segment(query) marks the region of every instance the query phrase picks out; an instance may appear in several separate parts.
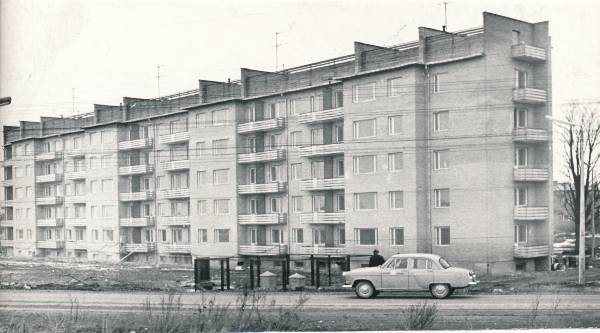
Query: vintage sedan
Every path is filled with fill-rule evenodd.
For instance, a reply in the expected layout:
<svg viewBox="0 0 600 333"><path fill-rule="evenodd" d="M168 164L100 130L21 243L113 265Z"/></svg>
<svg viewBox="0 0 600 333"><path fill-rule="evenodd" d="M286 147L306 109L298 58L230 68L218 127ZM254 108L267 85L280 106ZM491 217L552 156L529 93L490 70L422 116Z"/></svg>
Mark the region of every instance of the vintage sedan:
<svg viewBox="0 0 600 333"><path fill-rule="evenodd" d="M397 254L388 259L384 264L374 267L359 268L343 273L345 280L344 288L354 289L357 296L361 298L371 298L383 291L429 291L434 298L442 299L448 297L457 289L466 288L477 284L476 275L471 271L461 268L453 267L441 256L433 254Z"/></svg>

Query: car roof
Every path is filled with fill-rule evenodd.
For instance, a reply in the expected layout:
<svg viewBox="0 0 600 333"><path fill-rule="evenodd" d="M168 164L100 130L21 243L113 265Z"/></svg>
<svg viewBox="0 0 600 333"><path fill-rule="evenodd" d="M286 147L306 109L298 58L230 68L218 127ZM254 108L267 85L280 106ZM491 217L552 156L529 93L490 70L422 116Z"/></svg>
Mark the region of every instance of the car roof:
<svg viewBox="0 0 600 333"><path fill-rule="evenodd" d="M396 258L415 257L426 258L434 260L438 260L441 256L437 255L438 254L422 253L408 253L406 254L396 254L392 256L392 258Z"/></svg>

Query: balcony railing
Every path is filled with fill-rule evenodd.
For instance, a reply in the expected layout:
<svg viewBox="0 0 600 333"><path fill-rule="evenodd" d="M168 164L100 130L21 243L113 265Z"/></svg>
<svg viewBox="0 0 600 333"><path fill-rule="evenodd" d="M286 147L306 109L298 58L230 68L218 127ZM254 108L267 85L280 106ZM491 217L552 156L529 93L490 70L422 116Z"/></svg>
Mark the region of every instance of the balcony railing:
<svg viewBox="0 0 600 333"><path fill-rule="evenodd" d="M142 139L138 139L132 140L119 142L118 149L121 150L144 149L147 148L151 148L153 145L153 139L151 138L140 138Z"/></svg>
<svg viewBox="0 0 600 333"><path fill-rule="evenodd" d="M344 212L327 213L325 212L308 212L300 214L300 219L301 223L316 224L338 224L345 223L345 216Z"/></svg>
<svg viewBox="0 0 600 333"><path fill-rule="evenodd" d="M285 224L287 220L287 215L284 213L273 213L269 214L243 214L238 216L238 223L241 225L266 225Z"/></svg>
<svg viewBox="0 0 600 333"><path fill-rule="evenodd" d="M144 253L154 251L155 247L156 246L152 243L128 243L123 246L125 252Z"/></svg>
<svg viewBox="0 0 600 333"><path fill-rule="evenodd" d="M70 158L79 157L85 156L85 148L72 148L68 149L64 152L65 156L72 157Z"/></svg>
<svg viewBox="0 0 600 333"><path fill-rule="evenodd" d="M530 88L525 88L521 89L513 89L513 101L515 102L529 104L541 104L546 103L547 99L547 94L545 90L536 89Z"/></svg>
<svg viewBox="0 0 600 333"><path fill-rule="evenodd" d="M79 250L87 250L87 242L83 241L71 241L66 243L68 249Z"/></svg>
<svg viewBox="0 0 600 333"><path fill-rule="evenodd" d="M85 218L66 218L65 221L66 225L72 227L86 227L88 223L88 220Z"/></svg>
<svg viewBox="0 0 600 333"><path fill-rule="evenodd" d="M13 247L14 245L15 240L8 240L0 239L0 247Z"/></svg>
<svg viewBox="0 0 600 333"><path fill-rule="evenodd" d="M59 173L51 173L53 174L40 175L36 176L35 181L38 183L57 182L63 181L62 180L63 178L63 174Z"/></svg>
<svg viewBox="0 0 600 333"><path fill-rule="evenodd" d="M145 174L151 173L154 171L154 167L152 165L146 164L140 164L142 165L125 166L119 167L119 175L126 175Z"/></svg>
<svg viewBox="0 0 600 333"><path fill-rule="evenodd" d="M188 216L171 216L169 217L161 217L160 220L160 224L166 226L189 226L190 224L190 217Z"/></svg>
<svg viewBox="0 0 600 333"><path fill-rule="evenodd" d="M545 61L546 59L546 51L545 49L524 44L517 45L512 45L512 57L519 60L534 62Z"/></svg>
<svg viewBox="0 0 600 333"><path fill-rule="evenodd" d="M122 227L146 227L153 226L154 224L154 217L145 217L133 218L129 217L131 218L120 218L119 221L119 226Z"/></svg>
<svg viewBox="0 0 600 333"><path fill-rule="evenodd" d="M169 161L161 162L160 166L162 170L171 171L183 170L191 168L190 167L190 160L178 160L174 161Z"/></svg>
<svg viewBox="0 0 600 333"><path fill-rule="evenodd" d="M280 255L288 253L288 249L287 245L239 245L239 251L240 255Z"/></svg>
<svg viewBox="0 0 600 333"><path fill-rule="evenodd" d="M545 142L549 140L549 132L546 130L536 129L524 128L521 128L513 130L513 141L518 142Z"/></svg>
<svg viewBox="0 0 600 333"><path fill-rule="evenodd" d="M1 186L12 186L14 183L13 179L7 179L5 180L4 180L0 182Z"/></svg>
<svg viewBox="0 0 600 333"><path fill-rule="evenodd" d="M316 179L309 179L301 181L300 185L300 189L304 191L332 190L344 189L345 185L345 179L342 177L336 177L338 178Z"/></svg>
<svg viewBox="0 0 600 333"><path fill-rule="evenodd" d="M547 181L549 178L549 174L548 169L542 168L514 168L514 181L535 181L537 182L542 181Z"/></svg>
<svg viewBox="0 0 600 333"><path fill-rule="evenodd" d="M259 184L238 185L238 194L251 194L272 193L278 193L286 191L286 182L271 182L273 183Z"/></svg>
<svg viewBox="0 0 600 333"><path fill-rule="evenodd" d="M72 196L66 196L63 200L67 203L86 203L87 201L87 196L85 195L74 195Z"/></svg>
<svg viewBox="0 0 600 333"><path fill-rule="evenodd" d="M171 134L165 135L163 135L159 137L159 143L162 144L173 144L190 141L189 140L190 136L189 132L182 132L178 133Z"/></svg>
<svg viewBox="0 0 600 333"><path fill-rule="evenodd" d="M284 160L286 156L284 149L278 149L276 150L271 150L262 152L252 153L246 153L238 155L238 163L247 163L266 162L273 161Z"/></svg>
<svg viewBox="0 0 600 333"><path fill-rule="evenodd" d="M189 188L185 188L187 189L169 189L163 190L162 189L161 194L164 198L171 199L182 198L186 198L190 197L190 192Z"/></svg>
<svg viewBox="0 0 600 333"><path fill-rule="evenodd" d="M340 106L340 108L311 112L304 113L297 116L298 122L302 124L309 124L323 122L332 121L340 119L343 119L344 115L344 108Z"/></svg>
<svg viewBox="0 0 600 333"><path fill-rule="evenodd" d="M323 144L307 146L299 148L300 155L304 157L319 156L339 154L344 154L344 149L343 144L339 143L333 144Z"/></svg>
<svg viewBox="0 0 600 333"><path fill-rule="evenodd" d="M237 132L240 134L272 130L279 129L284 127L284 118L274 118L270 119L239 124L237 127Z"/></svg>
<svg viewBox="0 0 600 333"><path fill-rule="evenodd" d="M314 245L298 245L293 248L294 254L298 254L311 255L309 254L318 255L342 255L346 253L345 247L341 246L333 247Z"/></svg>
<svg viewBox="0 0 600 333"><path fill-rule="evenodd" d="M520 206L514 208L514 219L519 220L543 220L548 218L548 207L540 206L537 207L533 206Z"/></svg>
<svg viewBox="0 0 600 333"><path fill-rule="evenodd" d="M140 192L134 192L120 193L119 196L119 200L122 201L140 201L153 200L154 198L154 192L150 191L142 191Z"/></svg>
<svg viewBox="0 0 600 333"><path fill-rule="evenodd" d="M191 251L191 245L188 243L169 243L165 244L160 244L159 251L161 253L190 253Z"/></svg>
<svg viewBox="0 0 600 333"><path fill-rule="evenodd" d="M82 171L75 171L67 172L64 174L64 178L67 180L72 180L85 179L86 177L86 171L84 170Z"/></svg>
<svg viewBox="0 0 600 333"><path fill-rule="evenodd" d="M35 161L53 160L62 158L63 154L61 151L52 151L54 152L49 152L39 153L35 155Z"/></svg>
<svg viewBox="0 0 600 333"><path fill-rule="evenodd" d="M64 219L62 218L53 218L49 219L37 219L36 224L37 227L59 227L64 225Z"/></svg>
<svg viewBox="0 0 600 333"><path fill-rule="evenodd" d="M549 255L549 245L535 245L519 244L515 244L514 249L514 258L529 258L544 257Z"/></svg>
<svg viewBox="0 0 600 333"><path fill-rule="evenodd" d="M58 205L63 203L64 199L62 196L50 196L48 197L41 197L36 199L36 204L39 205Z"/></svg>
<svg viewBox="0 0 600 333"><path fill-rule="evenodd" d="M65 247L65 242L63 241L53 241L50 240L46 241L38 241L37 243L37 247L43 249L61 249Z"/></svg>

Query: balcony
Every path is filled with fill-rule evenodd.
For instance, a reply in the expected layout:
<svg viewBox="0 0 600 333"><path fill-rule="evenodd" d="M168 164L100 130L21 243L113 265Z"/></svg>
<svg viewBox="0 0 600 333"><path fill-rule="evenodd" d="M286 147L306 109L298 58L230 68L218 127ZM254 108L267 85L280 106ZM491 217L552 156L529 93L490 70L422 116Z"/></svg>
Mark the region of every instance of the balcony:
<svg viewBox="0 0 600 333"><path fill-rule="evenodd" d="M37 247L41 249L61 249L65 247L65 242L63 241L55 241L50 240L46 241L38 241L37 243Z"/></svg>
<svg viewBox="0 0 600 333"><path fill-rule="evenodd" d="M67 203L86 203L87 201L87 196L85 195L75 195L73 196L66 196L63 200Z"/></svg>
<svg viewBox="0 0 600 333"><path fill-rule="evenodd" d="M266 162L273 161L284 160L286 156L286 153L284 149L279 149L275 150L271 150L262 152L238 154L238 163L242 164L245 163L249 163Z"/></svg>
<svg viewBox="0 0 600 333"><path fill-rule="evenodd" d="M36 199L36 204L39 205L59 205L63 203L64 199L62 196L50 196L48 197L41 197Z"/></svg>
<svg viewBox="0 0 600 333"><path fill-rule="evenodd" d="M189 198L190 196L190 192L189 188L184 188L186 189L169 189L163 190L161 191L161 195L165 198L170 199L185 198Z"/></svg>
<svg viewBox="0 0 600 333"><path fill-rule="evenodd" d="M306 213L300 213L300 219L301 223L314 224L338 224L345 223L345 216L344 212L329 213L323 212L308 212Z"/></svg>
<svg viewBox="0 0 600 333"><path fill-rule="evenodd" d="M254 194L275 193L286 192L286 182L271 182L273 183L259 184L238 185L238 194Z"/></svg>
<svg viewBox="0 0 600 333"><path fill-rule="evenodd" d="M514 181L530 181L541 182L549 180L549 174L548 169L542 168L515 168L513 173Z"/></svg>
<svg viewBox="0 0 600 333"><path fill-rule="evenodd" d="M515 244L514 249L514 258L530 258L545 257L549 255L549 245L535 245L519 244Z"/></svg>
<svg viewBox="0 0 600 333"><path fill-rule="evenodd" d="M541 104L546 103L547 99L547 94L545 90L536 89L530 88L525 88L521 89L513 89L513 101L517 103L532 104Z"/></svg>
<svg viewBox="0 0 600 333"><path fill-rule="evenodd" d="M344 148L342 143L338 143L334 144L321 144L302 147L299 148L300 154L303 157L312 157L329 155L342 154L344 153Z"/></svg>
<svg viewBox="0 0 600 333"><path fill-rule="evenodd" d="M161 217L160 220L160 224L166 226L189 226L190 224L190 217L188 216L172 216L170 217Z"/></svg>
<svg viewBox="0 0 600 333"><path fill-rule="evenodd" d="M147 253L155 250L155 245L152 243L138 243L136 244L132 243L128 243L123 246L125 252L142 253Z"/></svg>
<svg viewBox="0 0 600 333"><path fill-rule="evenodd" d="M142 139L138 139L132 140L119 142L118 147L119 150L123 150L142 149L151 148L153 145L153 139L151 138L140 138Z"/></svg>
<svg viewBox="0 0 600 333"><path fill-rule="evenodd" d="M89 221L85 218L66 218L65 221L66 225L72 227L86 227L88 222Z"/></svg>
<svg viewBox="0 0 600 333"><path fill-rule="evenodd" d="M0 247L13 247L14 245L14 240L8 240L0 239Z"/></svg>
<svg viewBox="0 0 600 333"><path fill-rule="evenodd" d="M87 242L83 241L72 241L67 243L67 247L68 249L79 250L87 250Z"/></svg>
<svg viewBox="0 0 600 333"><path fill-rule="evenodd" d="M521 128L513 130L513 142L545 142L549 141L549 133L547 130L537 129Z"/></svg>
<svg viewBox="0 0 600 333"><path fill-rule="evenodd" d="M514 208L514 219L519 220L543 220L548 218L548 207L538 206L539 207L531 206L520 206Z"/></svg>
<svg viewBox="0 0 600 333"><path fill-rule="evenodd" d="M546 51L545 49L524 44L517 45L512 45L512 57L515 59L524 61L535 62L539 62L546 61Z"/></svg>
<svg viewBox="0 0 600 333"><path fill-rule="evenodd" d="M241 225L268 225L285 224L287 220L287 215L283 213L273 213L269 214L246 214L238 216L238 223Z"/></svg>
<svg viewBox="0 0 600 333"><path fill-rule="evenodd" d="M76 171L68 172L64 174L64 178L67 180L72 180L85 179L86 177L86 172L85 170L83 171Z"/></svg>
<svg viewBox="0 0 600 333"><path fill-rule="evenodd" d="M161 244L159 248L160 253L183 253L187 254L191 253L191 245L188 243L164 243L166 244Z"/></svg>
<svg viewBox="0 0 600 333"><path fill-rule="evenodd" d="M274 130L279 129L284 127L284 118L274 118L270 119L239 124L237 127L237 133L240 134L250 133L264 131Z"/></svg>
<svg viewBox="0 0 600 333"><path fill-rule="evenodd" d="M140 192L134 192L120 193L119 196L119 200L122 201L140 201L153 200L154 198L154 192L150 191L142 191Z"/></svg>
<svg viewBox="0 0 600 333"><path fill-rule="evenodd" d="M51 219L38 219L36 222L36 226L39 227L60 227L64 225L64 219L62 218L53 218Z"/></svg>
<svg viewBox="0 0 600 333"><path fill-rule="evenodd" d="M294 248L294 254L313 255L343 255L347 252L344 246L333 247L314 245L299 245Z"/></svg>
<svg viewBox="0 0 600 333"><path fill-rule="evenodd" d="M15 219L9 219L11 220L4 219L0 219L0 226L5 227L15 226L16 224L16 223Z"/></svg>
<svg viewBox="0 0 600 333"><path fill-rule="evenodd" d="M59 151L56 151L52 152L46 152L35 155L35 161L43 161L50 160L61 159L63 155L63 153Z"/></svg>
<svg viewBox="0 0 600 333"><path fill-rule="evenodd" d="M162 144L175 144L189 141L189 136L190 138L189 132L182 132L178 133L171 134L165 135L163 135L159 137L159 143Z"/></svg>
<svg viewBox="0 0 600 333"><path fill-rule="evenodd" d="M140 217L138 218L120 218L119 221L119 226L122 227L146 227L153 226L154 224L154 217Z"/></svg>
<svg viewBox="0 0 600 333"><path fill-rule="evenodd" d="M288 249L287 245L239 245L239 255L250 255L254 256L259 255L270 255L274 256L278 255L287 254L288 253Z"/></svg>
<svg viewBox="0 0 600 333"><path fill-rule="evenodd" d="M13 184L13 179L7 179L5 180L0 182L0 186L12 186Z"/></svg>
<svg viewBox="0 0 600 333"><path fill-rule="evenodd" d="M300 183L300 189L303 191L312 191L329 190L333 190L344 189L345 185L345 179L342 177L335 178L317 179L312 179L302 180Z"/></svg>
<svg viewBox="0 0 600 333"><path fill-rule="evenodd" d="M70 148L64 152L67 157L73 158L80 157L84 157L85 155L85 149L83 148Z"/></svg>
<svg viewBox="0 0 600 333"><path fill-rule="evenodd" d="M169 171L174 171L188 169L190 168L190 160L178 160L174 161L169 161L161 162L160 166L162 170Z"/></svg>
<svg viewBox="0 0 600 333"><path fill-rule="evenodd" d="M35 177L35 181L38 183L58 182L62 181L63 177L63 175L59 173L51 173L53 174L41 175Z"/></svg>
<svg viewBox="0 0 600 333"><path fill-rule="evenodd" d="M119 175L127 175L146 174L151 173L154 171L154 167L151 165L145 164L140 165L126 166L119 167Z"/></svg>
<svg viewBox="0 0 600 333"><path fill-rule="evenodd" d="M339 108L320 111L303 113L298 115L297 118L298 122L302 124L311 124L323 122L334 121L339 119L343 119L344 115L344 107Z"/></svg>

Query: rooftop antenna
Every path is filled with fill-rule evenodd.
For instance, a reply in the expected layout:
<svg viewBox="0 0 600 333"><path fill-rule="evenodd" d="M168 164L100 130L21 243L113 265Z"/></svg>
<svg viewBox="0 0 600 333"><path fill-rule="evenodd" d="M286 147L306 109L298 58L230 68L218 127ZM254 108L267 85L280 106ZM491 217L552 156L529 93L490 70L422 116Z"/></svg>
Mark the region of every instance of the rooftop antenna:
<svg viewBox="0 0 600 333"><path fill-rule="evenodd" d="M287 30L275 32L275 43L274 48L275 46L275 52L276 62L275 71L278 71L279 69L279 47L284 45L288 43L279 43L279 37L278 37L280 33L283 33L291 31L294 25L293 21L288 27L288 29Z"/></svg>
<svg viewBox="0 0 600 333"><path fill-rule="evenodd" d="M447 30L448 25L447 22L447 8L448 2L446 1L443 2L444 8L444 20L443 31L446 32Z"/></svg>
<svg viewBox="0 0 600 333"><path fill-rule="evenodd" d="M72 88L72 111L74 115L75 113L75 88Z"/></svg>
<svg viewBox="0 0 600 333"><path fill-rule="evenodd" d="M160 67L162 66L158 65L157 68L157 77L156 75L157 81L157 91L158 95L157 99L160 100L161 95L160 94Z"/></svg>

